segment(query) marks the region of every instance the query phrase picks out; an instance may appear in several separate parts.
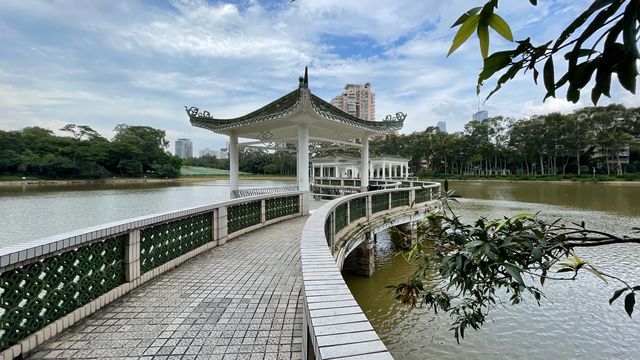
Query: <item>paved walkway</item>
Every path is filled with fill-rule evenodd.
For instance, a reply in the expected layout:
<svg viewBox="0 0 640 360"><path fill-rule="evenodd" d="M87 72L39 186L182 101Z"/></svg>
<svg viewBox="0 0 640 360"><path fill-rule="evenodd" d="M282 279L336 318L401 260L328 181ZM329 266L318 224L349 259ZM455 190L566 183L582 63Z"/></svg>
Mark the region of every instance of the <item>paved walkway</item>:
<svg viewBox="0 0 640 360"><path fill-rule="evenodd" d="M303 301L301 295L302 278L299 251L300 234L307 217L302 217L269 226L234 239L226 244L201 255L133 291L42 346L30 358L37 359L58 358L191 359L301 359ZM317 207L319 202L312 202L312 206Z"/></svg>

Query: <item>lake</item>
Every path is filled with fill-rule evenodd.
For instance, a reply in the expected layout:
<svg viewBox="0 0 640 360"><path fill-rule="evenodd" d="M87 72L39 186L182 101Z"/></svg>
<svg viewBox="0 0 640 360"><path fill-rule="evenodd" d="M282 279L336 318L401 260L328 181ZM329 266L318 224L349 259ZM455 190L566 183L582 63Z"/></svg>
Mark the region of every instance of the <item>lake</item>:
<svg viewBox="0 0 640 360"><path fill-rule="evenodd" d="M489 321L478 332L468 328L459 346L449 329L450 318L424 309L409 309L394 302L392 295L385 286L405 281L413 270L391 245L387 234L378 234L375 274L370 278L346 276L348 285L376 330L396 359L640 359L640 313L631 319L626 315L621 299L609 307L608 300L619 284L606 284L589 273L580 274L578 281L557 283L548 280L543 289L548 298L539 308L532 297L525 303L514 306L509 305L494 310ZM572 221L585 220L588 227L620 234L629 233L632 227L640 227L640 186L572 183L478 182L452 182L449 186L463 197L455 208L459 215L469 221L482 216L492 218L539 211L547 219L563 218ZM581 249L577 253L599 269L619 276L635 285L640 284L640 245L617 245L604 248Z"/></svg>
<svg viewBox="0 0 640 360"><path fill-rule="evenodd" d="M527 303L497 309L488 323L479 332L469 330L459 346L449 331L449 318L421 309L410 310L394 303L392 295L385 286L403 281L412 269L391 246L385 234L380 234L377 246L375 275L370 278L347 276L347 281L355 296L383 340L397 359L637 359L640 339L640 312L633 320L627 316L619 299L612 307L607 304L609 298L618 285L604 283L588 273L582 274L577 282L547 283L543 289L549 298L539 308L532 298ZM228 180L216 180L190 183L93 184L11 187L0 188L1 247L46 236L128 218L207 204L228 199ZM467 220L483 216L493 218L525 212L541 211L541 215L549 219L560 217L577 221L585 220L590 227L621 234L628 233L631 226L640 227L640 186L568 183L484 182L450 182L463 198L455 209ZM636 245L580 250L579 254L601 270L613 273L635 284L640 284L640 248ZM241 188L295 185L295 181L241 180Z"/></svg>

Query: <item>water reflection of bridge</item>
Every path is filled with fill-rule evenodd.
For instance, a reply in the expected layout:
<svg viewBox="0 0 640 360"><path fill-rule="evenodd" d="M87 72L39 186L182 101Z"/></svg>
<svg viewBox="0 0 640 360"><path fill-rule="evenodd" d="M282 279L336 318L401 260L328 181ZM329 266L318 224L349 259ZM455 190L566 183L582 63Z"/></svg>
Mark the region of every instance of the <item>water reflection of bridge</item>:
<svg viewBox="0 0 640 360"><path fill-rule="evenodd" d="M196 208L113 223L3 249L0 255L2 279L2 356L7 359L29 356L36 358L62 357L67 358L144 357L221 358L225 355L236 358L329 358L360 355L390 357L342 280L340 270L344 262L354 261L360 266L370 266L371 233L399 222L414 221L432 206L438 188L409 187L366 192L336 199L328 203L311 200L301 192L289 192L243 198ZM360 255L351 260L346 256L359 251ZM312 216L306 216L310 205Z"/></svg>

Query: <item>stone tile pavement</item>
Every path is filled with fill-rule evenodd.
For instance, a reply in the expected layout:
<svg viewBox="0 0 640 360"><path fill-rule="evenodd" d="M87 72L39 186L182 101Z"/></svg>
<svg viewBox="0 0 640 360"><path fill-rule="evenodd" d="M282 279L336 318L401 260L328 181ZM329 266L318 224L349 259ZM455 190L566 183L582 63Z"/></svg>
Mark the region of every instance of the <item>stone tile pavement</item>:
<svg viewBox="0 0 640 360"><path fill-rule="evenodd" d="M32 354L31 359L67 358L88 359L118 358L123 359L251 359L301 359L303 302L301 294L302 280L300 261L300 234L307 217L302 217L275 224L242 236L197 257L135 290L43 345ZM312 201L312 208L320 204Z"/></svg>

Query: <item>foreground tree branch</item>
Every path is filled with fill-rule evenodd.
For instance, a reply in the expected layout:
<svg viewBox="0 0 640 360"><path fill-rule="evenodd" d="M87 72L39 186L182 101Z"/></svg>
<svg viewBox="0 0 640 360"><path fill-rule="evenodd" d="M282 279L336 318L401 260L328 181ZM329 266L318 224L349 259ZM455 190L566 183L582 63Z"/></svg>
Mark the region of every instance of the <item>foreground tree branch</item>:
<svg viewBox="0 0 640 360"><path fill-rule="evenodd" d="M416 271L403 283L392 286L398 301L411 306L427 306L435 311L448 313L454 319L451 328L458 342L464 335L464 330L469 327L477 330L484 324L486 317L495 306L502 303L501 293L511 294L509 300L512 304L519 304L526 294L531 294L539 305L544 294L541 288L547 280L560 281L575 281L580 271L587 270L605 282L612 281L620 283L622 287L613 293L610 304L625 293L624 308L631 318L635 305L635 295L640 289L640 285L634 286L616 276L602 272L573 252L574 248L612 245L617 244L640 244L640 237L621 237L597 230L588 229L584 223L567 225L558 220L549 223L539 218L537 214L520 214L512 217L494 220L480 218L473 224L463 223L450 207L450 202L455 201L455 195L445 182L446 195L440 198L442 210L431 214L418 228L419 241L404 257L416 265Z"/></svg>

